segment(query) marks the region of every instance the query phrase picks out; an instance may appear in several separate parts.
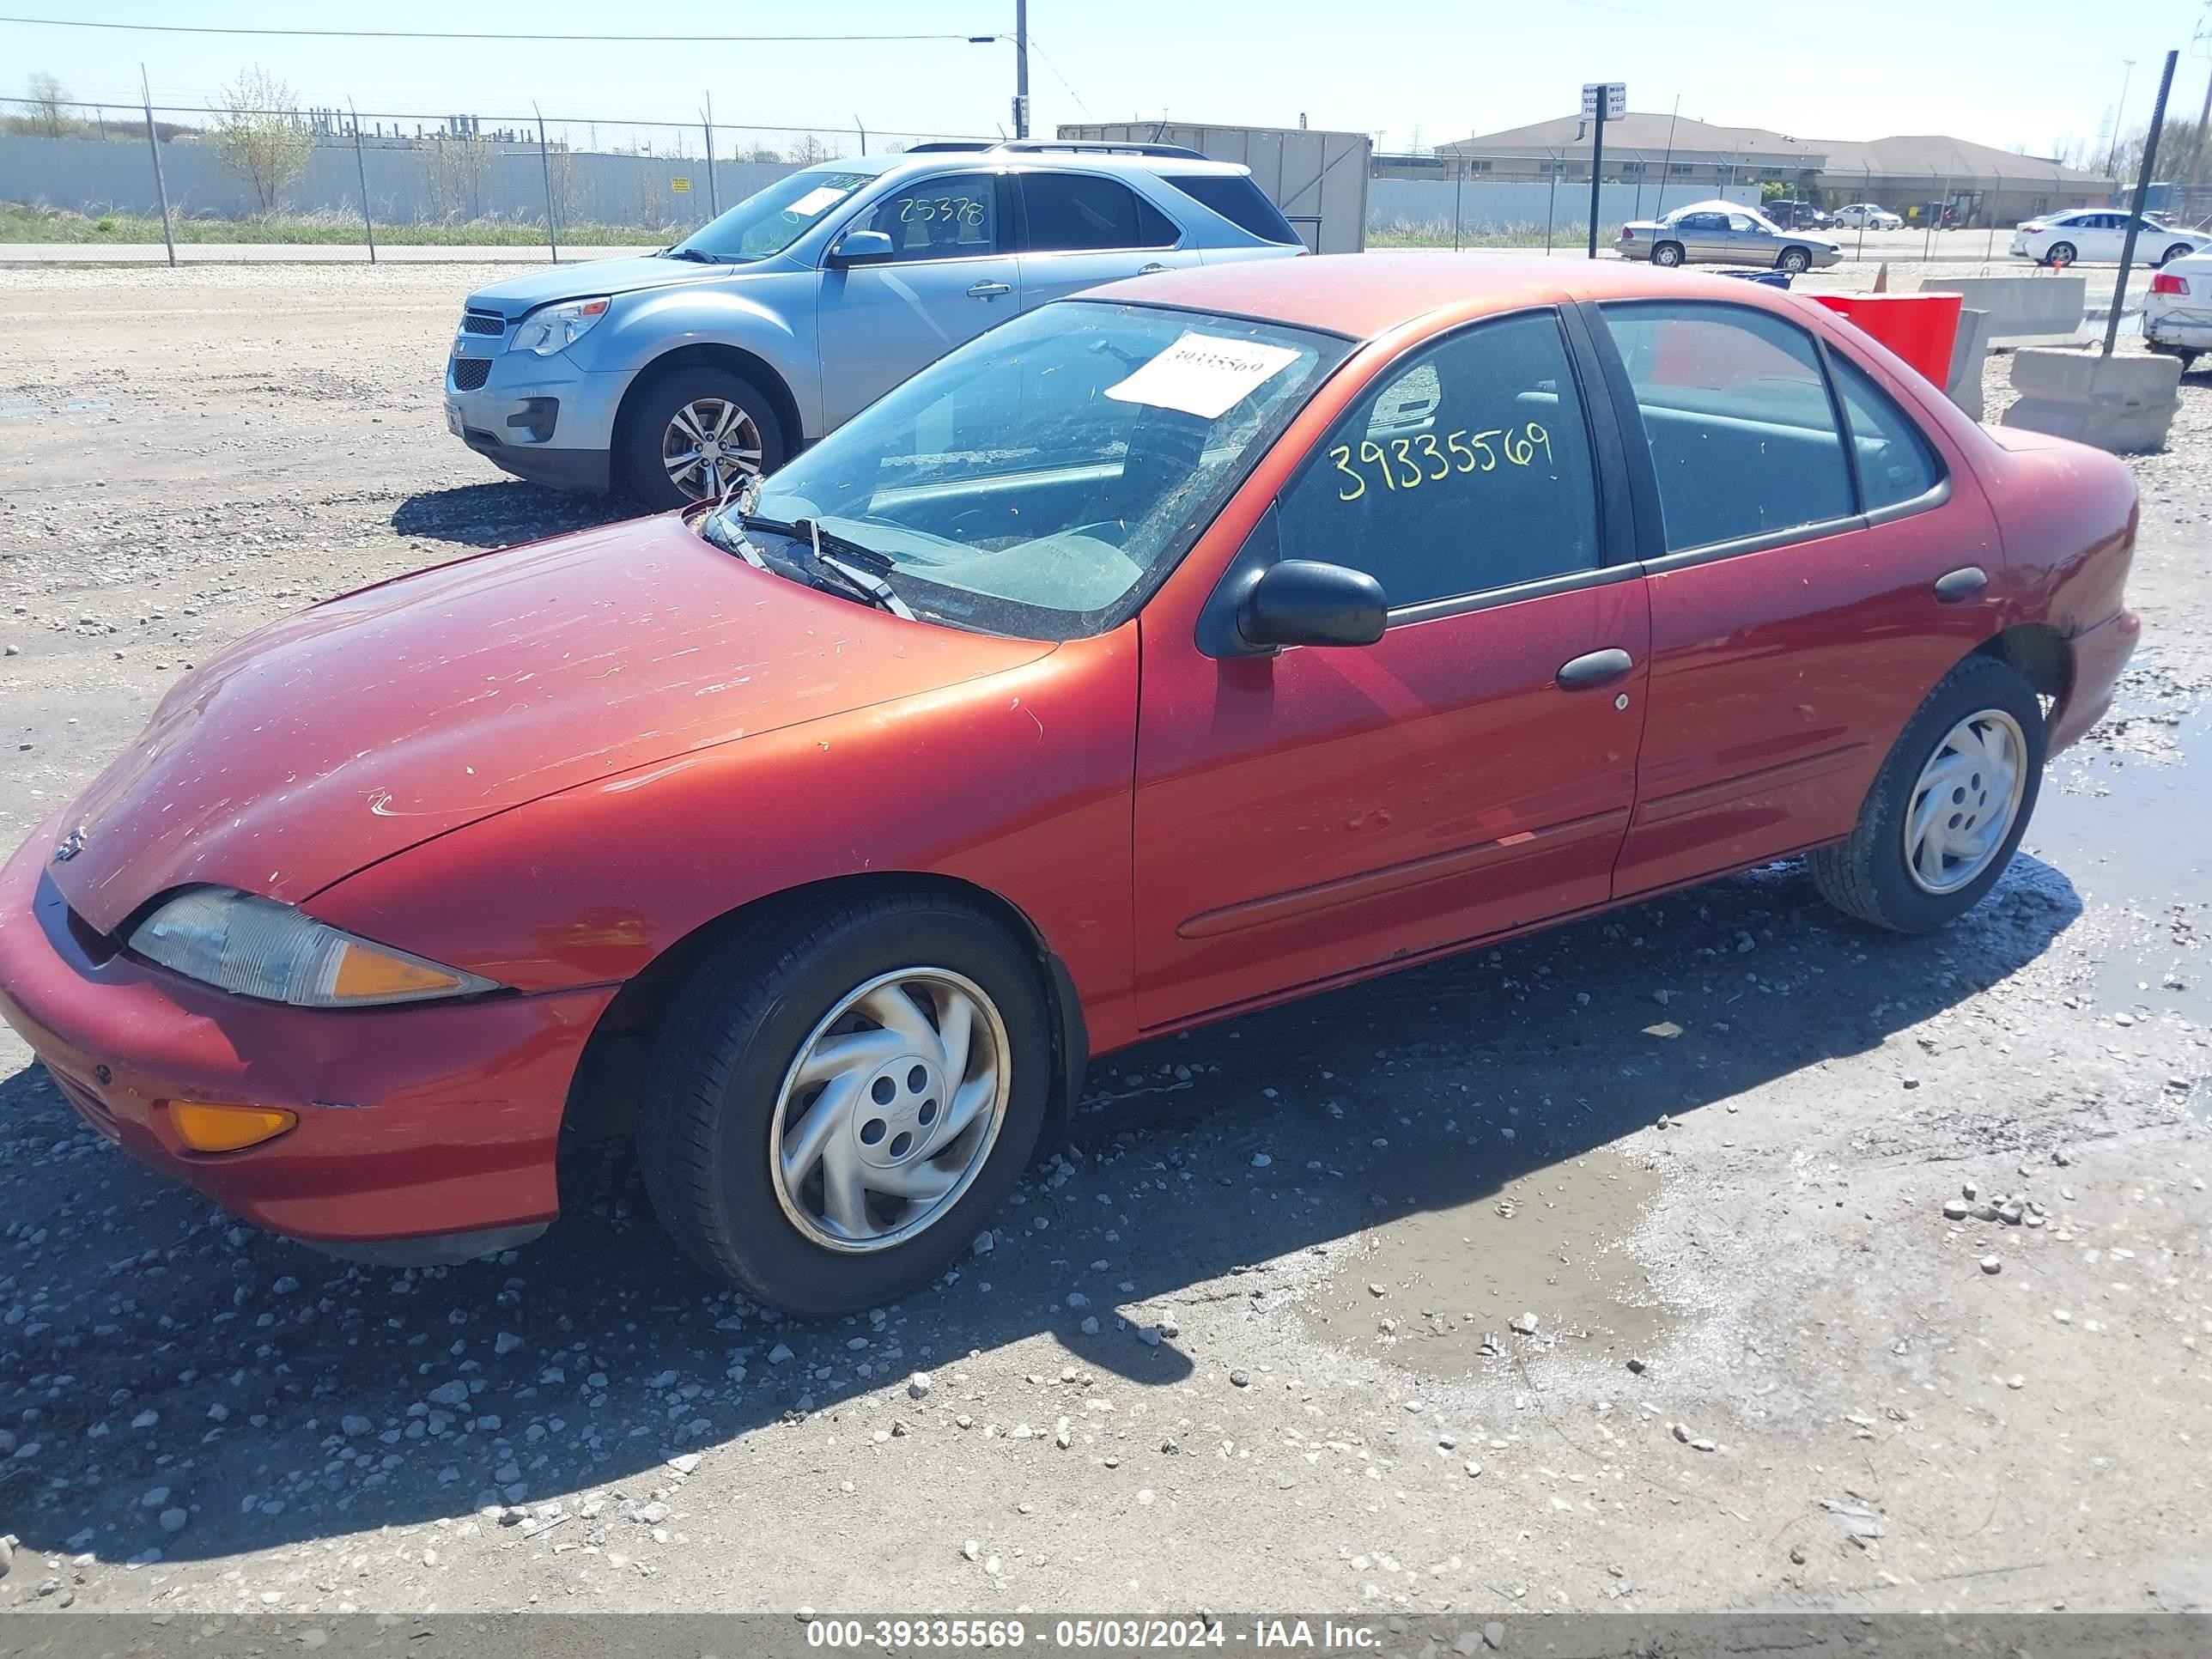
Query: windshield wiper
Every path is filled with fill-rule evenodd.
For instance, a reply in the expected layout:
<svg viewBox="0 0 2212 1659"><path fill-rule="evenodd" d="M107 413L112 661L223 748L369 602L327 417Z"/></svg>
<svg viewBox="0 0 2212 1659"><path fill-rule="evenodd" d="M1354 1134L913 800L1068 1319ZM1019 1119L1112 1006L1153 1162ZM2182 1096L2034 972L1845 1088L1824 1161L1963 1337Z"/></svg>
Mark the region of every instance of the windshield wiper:
<svg viewBox="0 0 2212 1659"><path fill-rule="evenodd" d="M677 247L666 251L660 257L674 259L681 259L701 263L716 264L723 262L719 257L698 249L688 247Z"/></svg>
<svg viewBox="0 0 2212 1659"><path fill-rule="evenodd" d="M750 514L739 507L734 515L744 529L764 531L808 550L816 566L830 573L846 590L867 599L893 615L914 621L915 614L883 577L896 567L889 556L821 527L815 520L779 520Z"/></svg>

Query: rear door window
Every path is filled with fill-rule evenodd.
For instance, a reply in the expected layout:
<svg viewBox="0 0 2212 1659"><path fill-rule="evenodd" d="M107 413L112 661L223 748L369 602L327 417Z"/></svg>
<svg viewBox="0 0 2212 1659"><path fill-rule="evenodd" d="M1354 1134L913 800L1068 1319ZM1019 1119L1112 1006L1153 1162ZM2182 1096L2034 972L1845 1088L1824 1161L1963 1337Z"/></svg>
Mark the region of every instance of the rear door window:
<svg viewBox="0 0 2212 1659"><path fill-rule="evenodd" d="M1025 248L1031 252L1114 250L1171 247L1179 240L1180 231L1166 216L1120 180L1093 174L1041 171L1023 174L1021 183L1026 220Z"/></svg>
<svg viewBox="0 0 2212 1659"><path fill-rule="evenodd" d="M1850 516L1855 511L1851 477L1834 409L1813 342L1802 331L1765 312L1726 303L1611 302L1600 307L1628 373L1656 477L1668 551L1676 552L1775 533Z"/></svg>
<svg viewBox="0 0 2212 1659"><path fill-rule="evenodd" d="M1279 209L1249 175L1201 175L1167 176L1163 181L1261 240L1284 246L1297 246L1301 239Z"/></svg>

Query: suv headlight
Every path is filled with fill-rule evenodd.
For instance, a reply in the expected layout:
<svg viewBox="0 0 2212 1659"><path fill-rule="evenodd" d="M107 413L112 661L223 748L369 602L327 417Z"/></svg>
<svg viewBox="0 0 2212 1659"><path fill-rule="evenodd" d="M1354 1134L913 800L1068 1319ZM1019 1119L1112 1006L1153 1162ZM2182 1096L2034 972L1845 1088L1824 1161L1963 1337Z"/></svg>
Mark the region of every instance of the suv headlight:
<svg viewBox="0 0 2212 1659"><path fill-rule="evenodd" d="M475 994L500 988L495 982L342 933L276 901L221 888L200 887L185 890L161 905L134 929L128 944L136 954L189 978L237 994L304 1007L369 1006Z"/></svg>
<svg viewBox="0 0 2212 1659"><path fill-rule="evenodd" d="M540 356L551 356L567 349L605 317L611 301L607 296L572 301L548 306L529 313L517 326L508 343L508 350L526 350Z"/></svg>

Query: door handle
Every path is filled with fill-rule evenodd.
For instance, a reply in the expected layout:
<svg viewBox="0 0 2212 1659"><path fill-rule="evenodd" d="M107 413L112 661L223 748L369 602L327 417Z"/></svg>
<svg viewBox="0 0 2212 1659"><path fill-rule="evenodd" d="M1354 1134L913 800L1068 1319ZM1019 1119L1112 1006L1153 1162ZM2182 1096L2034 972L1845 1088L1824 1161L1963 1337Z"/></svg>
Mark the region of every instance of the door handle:
<svg viewBox="0 0 2212 1659"><path fill-rule="evenodd" d="M1588 689L1609 683L1629 672L1634 665L1629 653L1618 647L1583 654L1563 665L1557 672L1557 684L1564 690Z"/></svg>
<svg viewBox="0 0 2212 1659"><path fill-rule="evenodd" d="M1136 274L1154 274L1169 269L1166 265L1158 262L1152 262L1141 266Z"/></svg>
<svg viewBox="0 0 2212 1659"><path fill-rule="evenodd" d="M965 291L970 296L989 300L1012 292L1011 284L987 280L975 283Z"/></svg>
<svg viewBox="0 0 2212 1659"><path fill-rule="evenodd" d="M1968 566L1949 572L1937 580L1934 586L1934 592L1939 603L1948 605L1968 602L1979 598L1988 586L1987 573L1979 566Z"/></svg>

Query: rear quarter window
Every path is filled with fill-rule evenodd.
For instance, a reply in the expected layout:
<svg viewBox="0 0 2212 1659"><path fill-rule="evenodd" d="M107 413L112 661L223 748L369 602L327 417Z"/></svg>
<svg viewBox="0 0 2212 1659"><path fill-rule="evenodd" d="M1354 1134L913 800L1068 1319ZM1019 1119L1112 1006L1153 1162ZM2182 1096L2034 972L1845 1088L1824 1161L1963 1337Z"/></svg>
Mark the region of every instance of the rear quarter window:
<svg viewBox="0 0 2212 1659"><path fill-rule="evenodd" d="M1260 240L1280 245L1298 245L1301 240L1280 211L1249 175L1193 175L1165 178L1163 181Z"/></svg>

